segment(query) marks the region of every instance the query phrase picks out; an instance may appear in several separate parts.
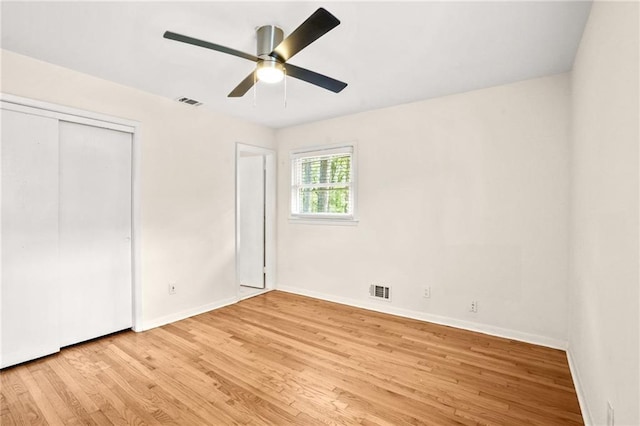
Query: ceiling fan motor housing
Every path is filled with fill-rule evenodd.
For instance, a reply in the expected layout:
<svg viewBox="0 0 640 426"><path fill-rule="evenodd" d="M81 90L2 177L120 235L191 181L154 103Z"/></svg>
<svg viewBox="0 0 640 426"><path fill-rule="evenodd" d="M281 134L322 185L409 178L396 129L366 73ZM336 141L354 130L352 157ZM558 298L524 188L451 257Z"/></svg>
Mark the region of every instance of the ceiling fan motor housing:
<svg viewBox="0 0 640 426"><path fill-rule="evenodd" d="M257 56L263 59L271 59L269 55L282 41L284 37L283 29L273 25L267 25L257 28Z"/></svg>

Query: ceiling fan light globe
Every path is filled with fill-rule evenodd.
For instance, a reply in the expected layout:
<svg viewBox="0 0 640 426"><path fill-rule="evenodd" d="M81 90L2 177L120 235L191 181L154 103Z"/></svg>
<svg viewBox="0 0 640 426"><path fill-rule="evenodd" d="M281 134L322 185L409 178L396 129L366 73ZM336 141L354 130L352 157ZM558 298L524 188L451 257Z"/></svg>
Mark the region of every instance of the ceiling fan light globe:
<svg viewBox="0 0 640 426"><path fill-rule="evenodd" d="M257 65L257 77L260 81L271 84L277 83L283 80L284 76L284 70L282 64L274 61L265 61Z"/></svg>

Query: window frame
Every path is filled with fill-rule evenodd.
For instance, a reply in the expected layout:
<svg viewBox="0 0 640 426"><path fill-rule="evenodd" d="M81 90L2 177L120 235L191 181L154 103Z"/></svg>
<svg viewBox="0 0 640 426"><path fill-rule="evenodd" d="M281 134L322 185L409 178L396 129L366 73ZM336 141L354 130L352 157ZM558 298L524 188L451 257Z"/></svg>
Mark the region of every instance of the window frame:
<svg viewBox="0 0 640 426"><path fill-rule="evenodd" d="M289 219L290 223L322 224L333 224L352 225L358 223L357 214L357 151L355 143L344 143L340 144L309 147L290 151L290 168L289 185L290 189L289 210ZM296 161L301 158L335 154L340 154L343 153L351 153L349 192L349 197L351 210L351 214L317 213L294 213L294 203L298 202L298 193L299 185L296 185Z"/></svg>

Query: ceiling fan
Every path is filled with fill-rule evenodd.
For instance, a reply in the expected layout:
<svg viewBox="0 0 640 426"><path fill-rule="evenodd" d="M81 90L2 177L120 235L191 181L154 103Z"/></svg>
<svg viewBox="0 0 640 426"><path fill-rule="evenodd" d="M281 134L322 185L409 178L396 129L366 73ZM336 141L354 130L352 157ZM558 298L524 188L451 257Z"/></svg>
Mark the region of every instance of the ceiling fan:
<svg viewBox="0 0 640 426"><path fill-rule="evenodd" d="M214 50L232 55L256 62L256 68L229 93L228 97L242 97L258 80L270 83L280 82L285 74L337 93L343 90L348 84L332 78L291 64L287 62L292 57L313 42L340 24L339 20L324 8L319 8L285 39L282 28L272 25L261 26L257 30L257 56L216 44L168 31L163 34L165 38Z"/></svg>

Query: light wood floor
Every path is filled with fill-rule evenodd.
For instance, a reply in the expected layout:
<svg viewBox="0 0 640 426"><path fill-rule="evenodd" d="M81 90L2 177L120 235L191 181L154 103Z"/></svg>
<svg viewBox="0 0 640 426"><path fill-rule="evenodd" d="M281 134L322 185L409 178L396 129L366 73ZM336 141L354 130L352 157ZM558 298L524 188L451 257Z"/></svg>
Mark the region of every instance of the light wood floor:
<svg viewBox="0 0 640 426"><path fill-rule="evenodd" d="M1 371L1 426L17 424L133 424L216 425L239 424L388 424L425 424L438 425L457 424L560 425L583 424L564 352L470 332L377 313L275 291L227 307L143 333L125 332L64 349L61 353Z"/></svg>

